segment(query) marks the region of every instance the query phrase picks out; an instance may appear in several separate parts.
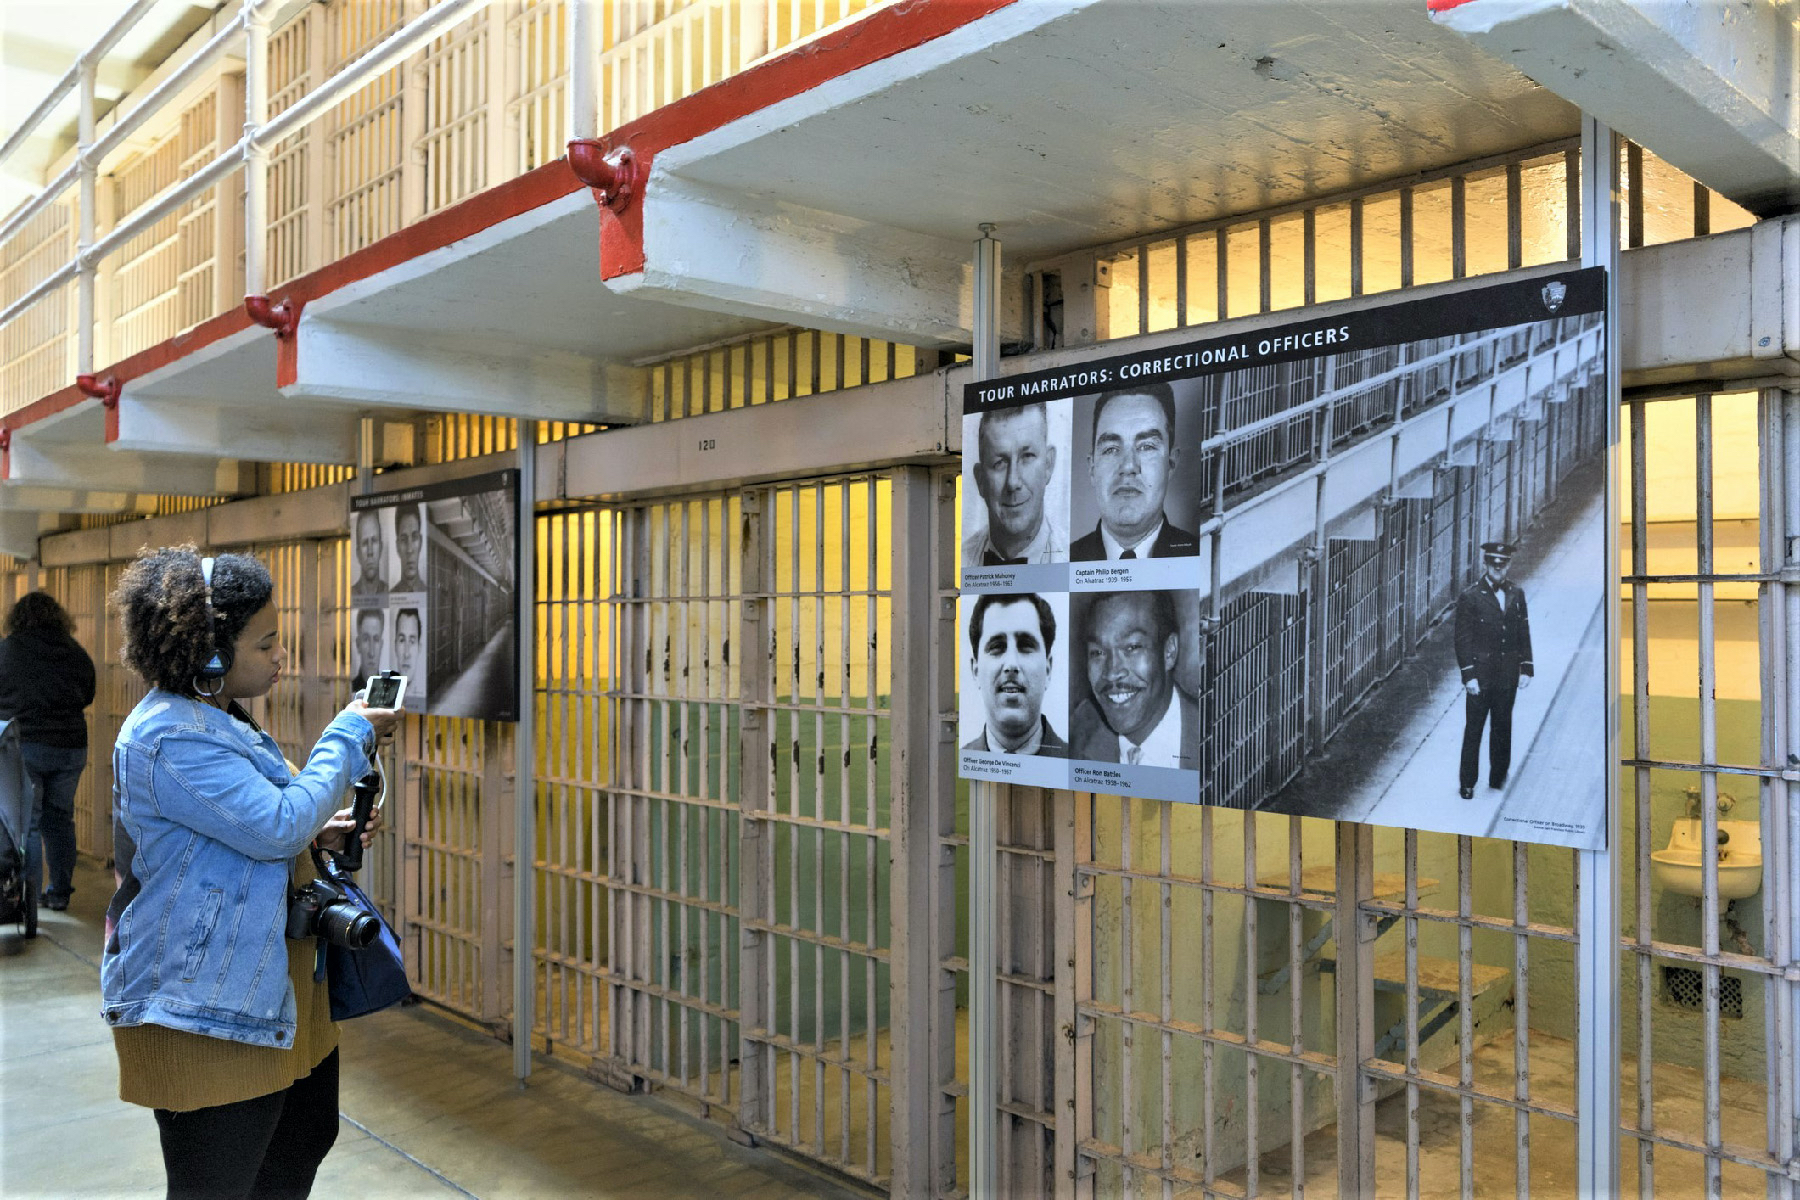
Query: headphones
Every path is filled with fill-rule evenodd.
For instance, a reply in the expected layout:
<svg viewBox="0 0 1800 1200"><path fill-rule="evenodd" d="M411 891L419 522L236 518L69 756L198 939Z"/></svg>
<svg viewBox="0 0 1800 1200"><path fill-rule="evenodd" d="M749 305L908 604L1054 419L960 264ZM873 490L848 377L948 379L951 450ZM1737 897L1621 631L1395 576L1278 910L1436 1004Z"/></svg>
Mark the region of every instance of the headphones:
<svg viewBox="0 0 1800 1200"><path fill-rule="evenodd" d="M217 695L232 664L232 648L219 643L217 635L217 619L212 599L212 578L215 558L205 557L200 562L204 585L204 601L208 617L209 639L213 647L212 654L200 668L195 679L196 690L205 695ZM214 684L210 689L204 684Z"/></svg>

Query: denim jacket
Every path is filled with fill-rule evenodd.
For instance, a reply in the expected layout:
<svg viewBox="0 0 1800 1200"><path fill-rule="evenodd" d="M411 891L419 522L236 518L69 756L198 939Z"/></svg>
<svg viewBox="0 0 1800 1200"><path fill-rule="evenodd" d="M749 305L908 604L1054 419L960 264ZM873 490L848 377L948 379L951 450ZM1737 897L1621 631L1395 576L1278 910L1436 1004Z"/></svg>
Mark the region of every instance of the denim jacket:
<svg viewBox="0 0 1800 1200"><path fill-rule="evenodd" d="M113 754L115 842L130 855L117 923L102 960L103 1016L113 1027L149 1023L224 1039L279 1048L293 1045L297 1009L289 977L285 927L291 861L301 853L369 766L375 740L373 726L360 716L342 712L324 731L303 769L292 775L275 741L200 700L153 688L125 720Z"/></svg>

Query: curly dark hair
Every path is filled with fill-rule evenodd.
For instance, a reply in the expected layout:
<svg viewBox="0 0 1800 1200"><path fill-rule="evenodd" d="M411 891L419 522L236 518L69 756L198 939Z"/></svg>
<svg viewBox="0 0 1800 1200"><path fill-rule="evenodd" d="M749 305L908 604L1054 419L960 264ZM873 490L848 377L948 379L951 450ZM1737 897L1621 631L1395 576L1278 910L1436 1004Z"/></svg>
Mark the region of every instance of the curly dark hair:
<svg viewBox="0 0 1800 1200"><path fill-rule="evenodd" d="M230 647L251 619L271 601L274 583L266 567L252 556L232 554L216 556L212 574L212 618L209 626L200 553L193 544L144 550L124 572L110 600L119 615L124 635L123 661L150 684L184 695L196 694L194 680L216 646Z"/></svg>
<svg viewBox="0 0 1800 1200"><path fill-rule="evenodd" d="M50 593L40 590L27 593L18 599L8 614L4 625L4 634L9 637L22 632L59 632L66 636L73 636L75 627L72 617Z"/></svg>

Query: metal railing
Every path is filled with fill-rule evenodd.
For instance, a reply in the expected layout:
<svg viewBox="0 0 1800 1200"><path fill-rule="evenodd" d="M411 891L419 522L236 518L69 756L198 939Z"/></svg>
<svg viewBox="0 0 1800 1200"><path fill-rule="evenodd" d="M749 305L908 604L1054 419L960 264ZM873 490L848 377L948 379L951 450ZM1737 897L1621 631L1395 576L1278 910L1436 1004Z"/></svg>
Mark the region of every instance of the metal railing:
<svg viewBox="0 0 1800 1200"><path fill-rule="evenodd" d="M90 46L0 150L0 163L16 152L73 93L80 108L77 143L64 167L0 225L0 257L12 267L0 275L0 411L14 410L95 370L98 360L116 361L235 306L241 294L261 294L467 197L561 156L568 140L615 128L880 7L886 0L689 0L657 5L600 5L597 0L464 0L305 8L273 30L274 0L243 0L101 130L94 89L100 62L153 6L141 0ZM162 269L135 272L130 298L111 294L116 265L147 236L158 246L171 215L211 203L215 244L185 246L175 274L185 281L210 265L216 295L197 308L186 295L165 312L163 294L181 286ZM149 139L170 139L194 111L193 94L218 75L203 101L217 105L218 142L202 161L183 160L173 180L130 205L102 185L109 170L141 173L160 145L116 165ZM66 289L74 289L68 318L14 327L26 314L56 307ZM60 235L59 210L74 233L73 247L39 255L39 244ZM228 61L243 55L241 99ZM145 317L114 333L120 311ZM240 222L234 176L242 173Z"/></svg>

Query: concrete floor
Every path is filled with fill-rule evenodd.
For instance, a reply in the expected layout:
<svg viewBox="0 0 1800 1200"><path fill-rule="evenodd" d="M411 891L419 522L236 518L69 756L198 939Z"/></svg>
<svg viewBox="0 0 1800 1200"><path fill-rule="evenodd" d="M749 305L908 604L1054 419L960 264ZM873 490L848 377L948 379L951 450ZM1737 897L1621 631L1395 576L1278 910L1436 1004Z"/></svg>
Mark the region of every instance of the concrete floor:
<svg viewBox="0 0 1800 1200"><path fill-rule="evenodd" d="M523 1089L512 1077L511 1047L423 1005L344 1023L340 1135L317 1180L314 1194L366 1197L689 1197L699 1200L778 1200L787 1196L853 1200L870 1194L767 1151L735 1145L720 1128L658 1097L628 1097L541 1061ZM148 1111L118 1101L116 1065L109 1032L97 1016L102 913L111 889L110 875L84 859L70 912L42 914L39 938L25 942L15 925L0 929L0 1197L160 1198L165 1190L154 1120Z"/></svg>

